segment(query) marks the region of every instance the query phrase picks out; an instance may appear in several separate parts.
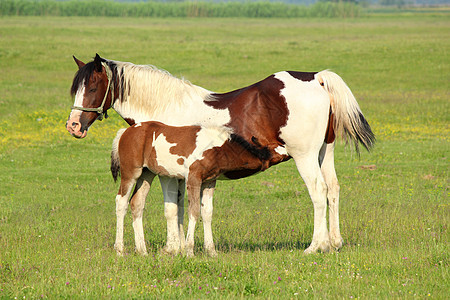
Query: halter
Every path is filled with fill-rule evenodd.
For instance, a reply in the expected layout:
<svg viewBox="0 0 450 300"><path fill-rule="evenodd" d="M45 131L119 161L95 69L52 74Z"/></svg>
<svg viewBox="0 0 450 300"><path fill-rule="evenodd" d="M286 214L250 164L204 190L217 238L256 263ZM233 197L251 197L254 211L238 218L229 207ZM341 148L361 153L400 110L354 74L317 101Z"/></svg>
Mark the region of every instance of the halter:
<svg viewBox="0 0 450 300"><path fill-rule="evenodd" d="M104 62L100 62L104 67L107 75L108 81L108 85L102 102L100 106L96 108L86 108L79 106L72 106L71 109L82 110L80 111L91 112L95 112L99 115L97 119L101 121L103 118L103 114L105 117L105 119L108 118L107 111L103 111L105 105L109 90L111 90L111 104L109 108L108 109L112 107L114 103L114 87L111 83L112 79L112 72L108 65Z"/></svg>

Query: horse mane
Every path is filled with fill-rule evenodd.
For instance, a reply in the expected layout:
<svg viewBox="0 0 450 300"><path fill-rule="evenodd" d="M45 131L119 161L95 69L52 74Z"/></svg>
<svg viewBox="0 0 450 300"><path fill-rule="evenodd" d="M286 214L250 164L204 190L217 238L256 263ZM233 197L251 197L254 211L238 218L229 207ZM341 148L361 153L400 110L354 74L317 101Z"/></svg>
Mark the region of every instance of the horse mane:
<svg viewBox="0 0 450 300"><path fill-rule="evenodd" d="M181 106L185 103L185 99L196 98L204 99L211 93L207 90L193 84L183 78L178 78L172 75L168 72L151 65L137 65L132 63L116 61L101 58L102 62L107 64L111 70L113 75L112 79L118 92L118 103L121 107L121 111L137 111L143 114L150 117L158 114L176 106ZM74 77L71 89L71 95L74 96L82 83L88 82L95 70L95 65L93 60L78 70Z"/></svg>
<svg viewBox="0 0 450 300"><path fill-rule="evenodd" d="M85 83L83 82L88 82L93 73L95 69L95 66L93 61L86 64L81 68L77 71L74 77L70 92L72 97L76 94L77 91L81 84Z"/></svg>
<svg viewBox="0 0 450 300"><path fill-rule="evenodd" d="M120 103L123 110L131 107L132 105L134 110L138 110L147 116L151 116L165 111L174 105L179 106L183 105L186 98L199 97L204 98L211 93L205 89L195 85L184 79L175 77L168 72L151 65L136 65L128 62L110 61L106 61L113 71L117 83Z"/></svg>

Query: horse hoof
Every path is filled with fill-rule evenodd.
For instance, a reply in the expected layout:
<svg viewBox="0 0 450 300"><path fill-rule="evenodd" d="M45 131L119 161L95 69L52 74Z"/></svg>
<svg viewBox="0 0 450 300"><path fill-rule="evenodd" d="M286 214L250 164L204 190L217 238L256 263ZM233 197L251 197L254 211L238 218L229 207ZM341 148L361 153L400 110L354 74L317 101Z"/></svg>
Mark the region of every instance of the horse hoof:
<svg viewBox="0 0 450 300"><path fill-rule="evenodd" d="M333 238L330 238L331 246L334 250L338 250L342 248L343 246L344 241L343 241L342 237L337 237Z"/></svg>
<svg viewBox="0 0 450 300"><path fill-rule="evenodd" d="M206 252L209 257L216 258L218 257L218 253L213 249L214 250L207 250Z"/></svg>
<svg viewBox="0 0 450 300"><path fill-rule="evenodd" d="M137 253L142 256L147 256L148 254L149 253L145 250L136 250Z"/></svg>
<svg viewBox="0 0 450 300"><path fill-rule="evenodd" d="M174 256L178 255L180 251L177 249L170 248L166 247L162 248L160 252L161 252L161 254L165 255Z"/></svg>
<svg viewBox="0 0 450 300"><path fill-rule="evenodd" d="M304 252L305 255L316 253L320 250L322 253L326 253L330 252L331 248L329 241L324 241L326 242L322 242L319 246L317 243L312 243Z"/></svg>
<svg viewBox="0 0 450 300"><path fill-rule="evenodd" d="M124 248L122 244L122 246L120 245L115 245L114 248L116 251L117 255L121 257L124 256Z"/></svg>
<svg viewBox="0 0 450 300"><path fill-rule="evenodd" d="M308 247L306 250L305 249L303 253L306 255L308 255L313 254L317 252L317 249L314 247L310 247L312 246Z"/></svg>

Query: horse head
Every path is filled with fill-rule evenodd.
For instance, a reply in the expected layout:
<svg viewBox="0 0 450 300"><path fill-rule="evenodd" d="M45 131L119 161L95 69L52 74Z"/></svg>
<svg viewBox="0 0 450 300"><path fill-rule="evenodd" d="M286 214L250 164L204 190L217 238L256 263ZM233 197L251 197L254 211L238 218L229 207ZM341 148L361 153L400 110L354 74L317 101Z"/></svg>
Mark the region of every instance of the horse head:
<svg viewBox="0 0 450 300"><path fill-rule="evenodd" d="M87 134L88 129L97 119L102 120L103 116L107 117L106 112L113 104L114 93L112 79L112 72L106 61L96 54L94 60L86 64L74 57L74 59L79 69L74 77L71 89L71 94L74 99L74 104L66 124L66 128L71 135L77 138L84 138Z"/></svg>

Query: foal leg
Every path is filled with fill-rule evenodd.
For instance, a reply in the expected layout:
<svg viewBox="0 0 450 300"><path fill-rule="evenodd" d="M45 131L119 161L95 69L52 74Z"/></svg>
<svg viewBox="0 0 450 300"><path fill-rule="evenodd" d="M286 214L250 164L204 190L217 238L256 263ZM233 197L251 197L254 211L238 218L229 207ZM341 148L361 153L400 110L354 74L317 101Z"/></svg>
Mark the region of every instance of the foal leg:
<svg viewBox="0 0 450 300"><path fill-rule="evenodd" d="M216 183L216 181L210 181L202 185L201 200L201 216L203 221L204 231L204 248L207 254L212 257L217 257L217 254L213 240L212 228L211 223L212 223L213 207L213 195Z"/></svg>
<svg viewBox="0 0 450 300"><path fill-rule="evenodd" d="M124 218L126 214L128 205L128 200L130 196L135 180L127 180L122 177L120 186L119 191L116 197L116 215L117 219L116 232L116 238L114 247L118 255L122 256L124 252L123 234L124 222Z"/></svg>
<svg viewBox="0 0 450 300"><path fill-rule="evenodd" d="M131 209L133 218L133 225L135 236L136 251L142 255L147 255L147 252L145 244L144 234L142 220L143 212L147 195L150 189L153 180L156 175L147 170L146 169L137 181L134 192L131 199L130 204Z"/></svg>
<svg viewBox="0 0 450 300"><path fill-rule="evenodd" d="M322 148L323 148L325 152L323 158L321 169L323 176L328 188L327 198L328 200L329 214L329 218L330 230L329 235L331 246L336 249L340 249L343 245L343 240L340 232L339 221L339 195L340 187L337 178L334 165L334 151L335 143L330 144L324 144Z"/></svg>
<svg viewBox="0 0 450 300"><path fill-rule="evenodd" d="M186 254L189 258L194 256L194 242L195 244L194 238L195 228L197 220L200 214L201 185L201 180L193 180L189 179L187 186L188 197L189 207L188 211L189 219L188 229L186 239Z"/></svg>
<svg viewBox="0 0 450 300"><path fill-rule="evenodd" d="M178 220L178 179L175 178L159 176L160 182L164 197L164 212L167 222L167 241L166 245L162 251L168 254L175 255L179 253L181 248Z"/></svg>
<svg viewBox="0 0 450 300"><path fill-rule="evenodd" d="M292 157L294 158L297 168L307 187L314 206L314 229L312 242L310 246L305 250L305 254L313 253L319 251L328 252L330 248L330 245L326 220L327 196L327 186L322 175L319 165L317 153L307 154L299 154L293 153Z"/></svg>

